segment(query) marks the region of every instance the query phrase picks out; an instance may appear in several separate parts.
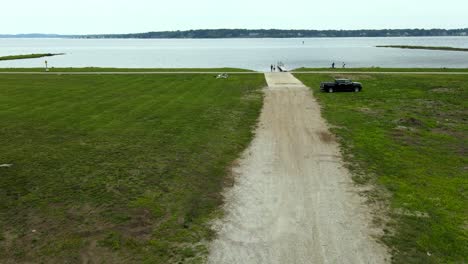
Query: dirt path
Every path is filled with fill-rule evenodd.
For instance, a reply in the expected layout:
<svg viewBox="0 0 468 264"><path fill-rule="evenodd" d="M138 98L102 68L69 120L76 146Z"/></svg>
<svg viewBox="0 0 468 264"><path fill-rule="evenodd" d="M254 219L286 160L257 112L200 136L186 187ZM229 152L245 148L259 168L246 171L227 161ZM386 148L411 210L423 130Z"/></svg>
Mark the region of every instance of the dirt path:
<svg viewBox="0 0 468 264"><path fill-rule="evenodd" d="M386 263L387 251L371 237L378 232L370 227L371 218L362 198L357 194L349 173L343 166L337 144L329 134L325 121L321 118L319 106L312 96L310 90L289 73L267 73L266 77L269 87L266 91L265 104L261 115L256 137L234 171L236 175L236 184L226 192L226 217L214 225L220 235L212 244L208 263L218 264L231 263L241 264L258 263L274 264L337 263Z"/></svg>

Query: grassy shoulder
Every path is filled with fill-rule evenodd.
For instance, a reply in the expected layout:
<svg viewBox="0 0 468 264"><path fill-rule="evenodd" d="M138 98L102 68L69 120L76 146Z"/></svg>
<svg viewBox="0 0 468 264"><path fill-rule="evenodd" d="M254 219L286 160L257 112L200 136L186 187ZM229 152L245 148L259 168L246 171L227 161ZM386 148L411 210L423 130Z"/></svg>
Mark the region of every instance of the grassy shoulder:
<svg viewBox="0 0 468 264"><path fill-rule="evenodd" d="M245 69L233 68L111 68L89 67L83 68L49 68L49 72L211 72L215 73L230 72L253 72L255 71ZM0 72L43 72L46 70L43 68L0 68Z"/></svg>
<svg viewBox="0 0 468 264"><path fill-rule="evenodd" d="M404 45L380 45L375 47L384 48L390 48L409 49L413 49L428 50L432 50L451 51L460 51L467 52L468 50L468 48L460 48L441 46L422 46Z"/></svg>
<svg viewBox="0 0 468 264"><path fill-rule="evenodd" d="M13 60L27 59L31 59L38 58L55 56L59 55L63 55L62 53L58 54L48 53L44 53L40 54L33 54L19 55L1 56L0 57L0 61Z"/></svg>
<svg viewBox="0 0 468 264"><path fill-rule="evenodd" d="M265 85L263 75L234 75L227 79L218 80L209 75L187 75L101 75L97 76L49 75L0 75L0 134L0 164L12 164L11 168L0 166L0 262L80 263L91 259L98 263L201 263L207 251L205 244L214 234L207 223L219 213L218 209L222 201L221 193L227 174L227 168L248 145L262 105L261 87Z"/></svg>
<svg viewBox="0 0 468 264"><path fill-rule="evenodd" d="M329 68L298 68L293 70L293 72L326 72L330 71L337 72L468 72L468 68L389 68L371 67L366 68L333 68L335 69Z"/></svg>
<svg viewBox="0 0 468 264"><path fill-rule="evenodd" d="M305 74L295 75L311 88L323 107L323 115L333 127L333 132L337 135L356 182L361 183L373 183L382 188L369 194L370 199L384 201L388 204L388 215L381 218L386 221L383 240L393 251L393 263L466 263L468 248L467 211L468 185L467 156L468 140L467 136L468 80L466 76L375 75L355 74L317 75ZM363 93L319 93L319 86L321 81L333 79L331 77L346 77L363 83Z"/></svg>

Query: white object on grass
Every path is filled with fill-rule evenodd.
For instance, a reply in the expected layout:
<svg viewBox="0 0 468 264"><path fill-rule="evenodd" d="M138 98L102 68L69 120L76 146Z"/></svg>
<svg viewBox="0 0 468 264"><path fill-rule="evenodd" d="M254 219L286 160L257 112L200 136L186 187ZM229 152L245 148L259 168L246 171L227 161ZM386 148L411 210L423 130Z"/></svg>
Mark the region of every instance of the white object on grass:
<svg viewBox="0 0 468 264"><path fill-rule="evenodd" d="M216 78L219 79L226 79L230 76L226 73L221 73L223 74L218 74Z"/></svg>

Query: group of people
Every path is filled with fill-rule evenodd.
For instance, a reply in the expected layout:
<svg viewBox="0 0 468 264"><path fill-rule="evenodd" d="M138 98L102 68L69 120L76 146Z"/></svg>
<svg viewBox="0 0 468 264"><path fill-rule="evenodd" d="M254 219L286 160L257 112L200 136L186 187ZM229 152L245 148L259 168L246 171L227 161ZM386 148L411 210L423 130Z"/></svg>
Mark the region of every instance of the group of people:
<svg viewBox="0 0 468 264"><path fill-rule="evenodd" d="M335 62L333 62L332 65L332 69L335 69ZM346 66L345 62L342 63L342 68L345 68Z"/></svg>
<svg viewBox="0 0 468 264"><path fill-rule="evenodd" d="M271 72L277 72L275 71L280 70L281 72L281 69L279 69L278 65L275 65L271 64L270 67ZM337 68L334 66L336 66L335 62L333 62L331 66L332 70L333 69ZM342 64L342 68L345 68L346 67L346 63L344 61Z"/></svg>

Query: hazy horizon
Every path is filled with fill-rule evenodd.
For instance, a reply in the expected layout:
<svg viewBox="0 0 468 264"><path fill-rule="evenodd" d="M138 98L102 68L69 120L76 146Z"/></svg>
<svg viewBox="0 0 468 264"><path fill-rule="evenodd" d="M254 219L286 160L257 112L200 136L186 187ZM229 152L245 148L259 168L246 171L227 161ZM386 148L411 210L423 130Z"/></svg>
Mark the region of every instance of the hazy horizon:
<svg viewBox="0 0 468 264"><path fill-rule="evenodd" d="M224 2L212 0L202 0L195 2L182 3L177 1L167 2L144 0L127 1L121 0L103 0L99 1L87 0L72 2L53 0L36 1L30 0L17 0L0 4L4 12L0 18L0 23L9 27L2 27L0 34L24 34L37 33L71 35L132 33L200 29L304 29L323 30L396 29L419 28L430 29L434 28L455 29L468 27L465 11L468 7L468 2L464 0L449 0L442 2L416 0L411 2L403 0L385 1L357 0L352 2L342 0L314 3L304 0L291 0L286 3L278 4L274 2L262 0L253 1L243 0Z"/></svg>

